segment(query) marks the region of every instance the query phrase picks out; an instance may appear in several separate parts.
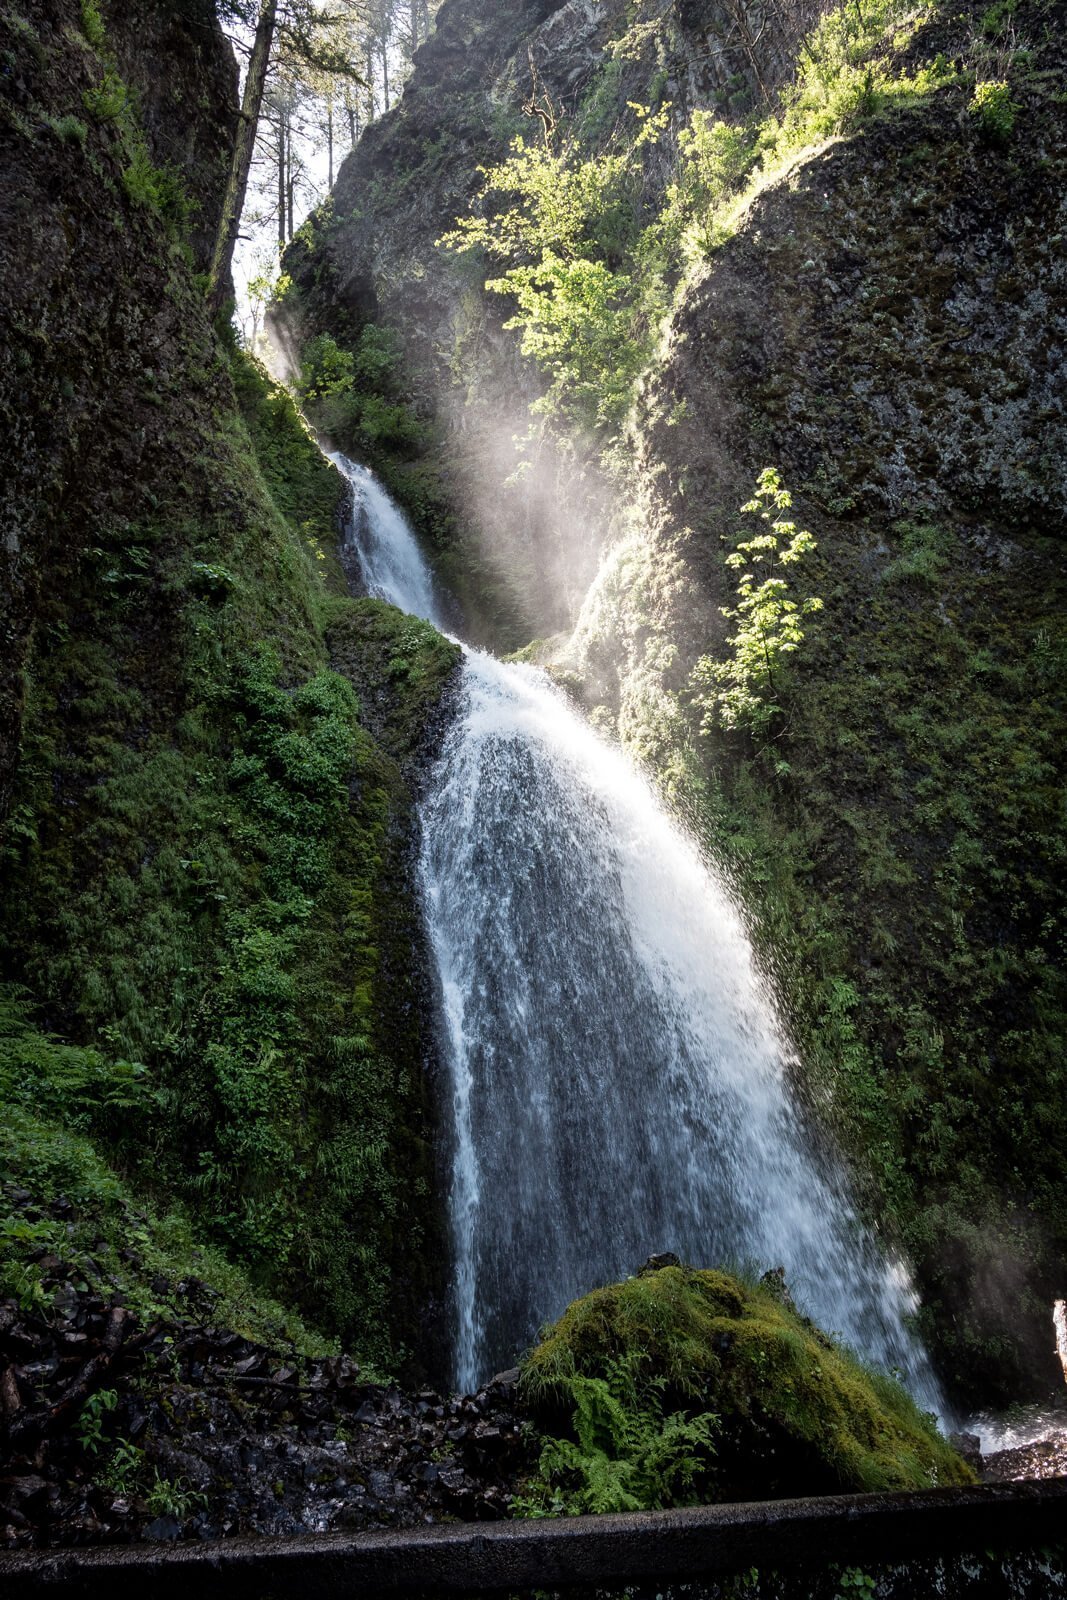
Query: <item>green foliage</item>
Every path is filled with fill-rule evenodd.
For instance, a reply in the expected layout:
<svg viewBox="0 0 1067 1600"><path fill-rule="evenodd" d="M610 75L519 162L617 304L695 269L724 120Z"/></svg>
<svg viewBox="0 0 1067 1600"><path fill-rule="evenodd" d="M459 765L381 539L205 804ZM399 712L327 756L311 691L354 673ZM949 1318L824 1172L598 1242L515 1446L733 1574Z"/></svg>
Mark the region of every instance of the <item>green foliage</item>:
<svg viewBox="0 0 1067 1600"><path fill-rule="evenodd" d="M795 564L816 548L813 536L779 514L789 510L793 501L774 468L761 472L754 498L742 507L742 514L757 517L764 528L748 537L736 536L734 549L726 558L726 566L737 573L738 606L723 608L722 613L738 630L727 640L733 654L724 663L703 657L694 669L693 682L705 714L705 732L717 725L728 730L743 727L758 738L765 736L782 712L782 670L786 658L796 651L806 637L800 620L822 609L822 600L811 595L799 602L791 598L789 582L776 574L779 567Z"/></svg>
<svg viewBox="0 0 1067 1600"><path fill-rule="evenodd" d="M732 124L715 119L711 112L695 110L687 127L679 131L677 176L667 191L667 201L661 224L666 238L683 259L699 258L710 253L729 236L728 209L752 173L758 149L758 129L751 123Z"/></svg>
<svg viewBox="0 0 1067 1600"><path fill-rule="evenodd" d="M78 118L72 115L67 115L62 117L50 119L50 123L57 136L63 143L76 145L84 147L89 133L86 124Z"/></svg>
<svg viewBox="0 0 1067 1600"><path fill-rule="evenodd" d="M51 1303L51 1296L43 1285L40 1270L35 1261L19 1259L24 1255L41 1247L49 1248L57 1241L54 1226L44 1221L33 1222L20 1215L11 1215L0 1219L0 1290L13 1296L23 1311L43 1313Z"/></svg>
<svg viewBox="0 0 1067 1600"><path fill-rule="evenodd" d="M123 182L126 192L132 200L156 211L174 234L180 237L184 235L192 219L195 207L187 192L181 173L176 168L155 166L143 145L137 144L133 148L129 162L123 172Z"/></svg>
<svg viewBox="0 0 1067 1600"><path fill-rule="evenodd" d="M876 1579L859 1568L845 1568L838 1574L838 1600L864 1600L864 1597L874 1597L878 1591Z"/></svg>
<svg viewBox="0 0 1067 1600"><path fill-rule="evenodd" d="M324 435L347 443L356 454L374 459L378 452L417 453L425 440L425 428L398 389L398 352L394 337L388 331L372 325L363 330L353 350L342 349L328 333L311 339L305 348L297 390Z"/></svg>
<svg viewBox="0 0 1067 1600"><path fill-rule="evenodd" d="M733 1497L759 1483L763 1493L912 1488L973 1481L973 1474L940 1437L933 1420L919 1411L897 1382L868 1371L771 1292L717 1271L667 1267L594 1292L571 1305L524 1361L522 1388L542 1423L566 1417L568 1435L548 1438L523 1507L530 1514L555 1514L563 1510L633 1509Z"/></svg>
<svg viewBox="0 0 1067 1600"><path fill-rule="evenodd" d="M169 1478L160 1473L159 1469L155 1467L152 1484L146 1493L145 1502L148 1511L152 1517L171 1517L180 1523L185 1521L195 1509L205 1503L203 1495L191 1489L181 1477Z"/></svg>
<svg viewBox="0 0 1067 1600"><path fill-rule="evenodd" d="M795 81L784 90L778 106L733 123L698 109L675 137L668 103L652 107L631 102L611 126L622 59L631 48L623 39L592 86L577 120L541 143L514 138L508 158L486 171L472 210L439 242L447 249L505 266L484 283L488 291L510 297L517 309L505 326L521 331L521 347L548 381L532 411L603 445L615 440L655 346L681 273L729 239L746 202L802 150L851 131L880 111L930 93L953 76L941 58L913 74L894 72L886 57L886 44L901 52L926 16L899 0L874 0L870 5L841 4L820 19L802 45ZM660 161L674 160L674 174L658 212L648 204L645 167L652 148Z"/></svg>
<svg viewBox="0 0 1067 1600"><path fill-rule="evenodd" d="M87 41L94 49L99 50L104 44L107 37L99 8L98 0L81 0L80 13L83 32Z"/></svg>
<svg viewBox="0 0 1067 1600"><path fill-rule="evenodd" d="M126 1439L118 1439L105 1465L97 1472L94 1481L117 1496L128 1497L137 1492L143 1481L145 1469L144 1451Z"/></svg>
<svg viewBox="0 0 1067 1600"><path fill-rule="evenodd" d="M1001 37L1010 26L1016 12L1017 0L995 0L983 14L980 20L981 29L986 38L993 39Z"/></svg>
<svg viewBox="0 0 1067 1600"><path fill-rule="evenodd" d="M83 104L89 115L100 125L114 124L119 130L126 158L122 176L125 191L131 200L155 211L177 238L183 237L196 207L186 191L182 175L177 168L156 166L152 161L141 122L137 98L111 63L105 62L102 81L83 92Z"/></svg>
<svg viewBox="0 0 1067 1600"><path fill-rule="evenodd" d="M32 1020L32 1008L26 996L0 987L0 1102L7 1106L23 1106L45 1116L60 1116L73 1129L113 1136L133 1136L161 1097L150 1085L148 1071L142 1064L109 1058L96 1050L68 1045L38 1031Z"/></svg>
<svg viewBox="0 0 1067 1600"><path fill-rule="evenodd" d="M104 1442L104 1417L118 1408L118 1394L116 1390L101 1390L92 1393L85 1403L74 1426L74 1434L82 1448L95 1456Z"/></svg>
<svg viewBox="0 0 1067 1600"><path fill-rule="evenodd" d="M303 399L312 401L351 390L354 381L355 359L353 353L342 350L329 334L314 337L304 349L299 389Z"/></svg>
<svg viewBox="0 0 1067 1600"><path fill-rule="evenodd" d="M324 627L349 608L335 545L342 480L320 454L288 397L237 351L231 360L244 418L222 409L206 428L167 435L161 469L129 489L123 515L96 522L52 587L31 672L16 821L3 846L3 964L36 996L49 996L47 1032L20 1000L0 1008L0 1169L43 1203L63 1195L78 1209L93 1257L151 1315L151 1278L209 1277L224 1291L218 1314L235 1326L312 1341L271 1297L289 1296L381 1368L398 1363L411 1313L393 1274L418 1284L432 1163L412 984L399 817L411 803L397 767L363 728L351 684L328 669ZM34 1298L34 1265L21 1246L4 1280ZM412 643L396 698L416 693L419 648ZM136 1265L118 1254L133 1242Z"/></svg>
<svg viewBox="0 0 1067 1600"><path fill-rule="evenodd" d="M522 329L521 349L551 378L549 390L532 408L535 414L560 413L592 431L619 423L630 402L632 385L645 363L647 351L640 319L635 317L633 284L627 276L613 273L601 262L579 259L567 263L548 249L536 267L515 267L502 278L487 280L487 290L513 295L519 310L504 326Z"/></svg>
<svg viewBox="0 0 1067 1600"><path fill-rule="evenodd" d="M706 1478L719 1419L713 1414L686 1415L683 1410L664 1415L663 1400L667 1379L640 1372L640 1358L631 1352L606 1363L604 1377L574 1376L569 1387L575 1408L571 1420L574 1438L547 1438L542 1442L537 1478L516 1508L527 1516L601 1514L698 1503L697 1485Z"/></svg>
<svg viewBox="0 0 1067 1600"><path fill-rule="evenodd" d="M534 412L555 414L583 430L609 432L617 428L630 402L633 383L646 362L653 333L654 272L642 286L635 273L618 270L622 261L641 252L640 148L662 131L662 121L641 113L638 137L611 146L605 154L584 159L573 142L553 147L514 139L508 160L485 174L480 214L464 218L440 242L453 251L481 250L493 260L512 263L501 276L488 279L487 290L514 298L518 310L505 326L522 329L522 348L550 379L548 391L535 405Z"/></svg>
<svg viewBox="0 0 1067 1600"><path fill-rule="evenodd" d="M954 542L951 535L937 525L928 523L913 523L905 520L897 524L894 530L901 540L901 554L884 568L881 574L881 581L886 584L911 582L934 588L942 580L950 566Z"/></svg>
<svg viewBox="0 0 1067 1600"><path fill-rule="evenodd" d="M967 107L983 137L992 143L1003 144L1007 142L1012 132L1019 107L1013 100L1009 84L1005 80L979 82Z"/></svg>
<svg viewBox="0 0 1067 1600"><path fill-rule="evenodd" d="M232 573L217 563L194 561L191 566L191 586L195 591L218 598L226 597L234 589L236 581Z"/></svg>
<svg viewBox="0 0 1067 1600"><path fill-rule="evenodd" d="M709 840L727 863L777 975L803 1057L843 1142L871 1185L870 1208L918 1267L926 1311L925 1329L955 1383L966 1392L1010 1392L1029 1382L1049 1310L1040 1290L1021 1287L1054 1280L1067 1212L1056 1108L1067 1032L1065 848L1062 818L1063 594L1044 568L975 571L965 531L918 520L886 529L882 570L871 566L870 544L838 541L824 623L797 655L789 724L775 747L789 781L770 785L760 756L719 745L703 797ZM1011 1315L985 1285L1012 1276Z"/></svg>
<svg viewBox="0 0 1067 1600"><path fill-rule="evenodd" d="M82 96L85 109L98 123L124 122L132 118L134 109L131 95L127 86L111 66L105 68L102 82L84 91Z"/></svg>

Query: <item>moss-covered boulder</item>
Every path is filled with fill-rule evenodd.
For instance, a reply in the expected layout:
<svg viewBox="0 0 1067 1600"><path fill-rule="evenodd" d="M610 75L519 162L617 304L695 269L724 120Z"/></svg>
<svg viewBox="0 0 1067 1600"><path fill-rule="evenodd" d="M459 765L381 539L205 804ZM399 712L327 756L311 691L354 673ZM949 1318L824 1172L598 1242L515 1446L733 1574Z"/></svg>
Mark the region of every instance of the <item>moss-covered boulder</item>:
<svg viewBox="0 0 1067 1600"><path fill-rule="evenodd" d="M784 1495L906 1489L974 1482L972 1473L897 1382L869 1370L797 1312L773 1283L750 1284L719 1271L668 1266L593 1292L572 1304L524 1361L522 1388L545 1436L538 1470L522 1503L531 1513L616 1510Z"/></svg>
<svg viewBox="0 0 1067 1600"><path fill-rule="evenodd" d="M442 703L463 659L460 647L437 631L430 623L409 615L382 600L369 598L346 602L330 625L327 641L334 669L349 679L359 694L365 723L390 756L406 771L416 759L433 752L442 722Z"/></svg>

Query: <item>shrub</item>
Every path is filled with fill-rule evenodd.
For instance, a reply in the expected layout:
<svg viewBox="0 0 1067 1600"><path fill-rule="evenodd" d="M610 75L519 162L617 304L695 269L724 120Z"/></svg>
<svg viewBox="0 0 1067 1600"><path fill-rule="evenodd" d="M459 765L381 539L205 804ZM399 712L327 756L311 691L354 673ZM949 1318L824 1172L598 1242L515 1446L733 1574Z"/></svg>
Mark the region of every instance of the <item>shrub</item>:
<svg viewBox="0 0 1067 1600"><path fill-rule="evenodd" d="M123 122L132 112L131 97L127 86L111 67L107 67L101 84L85 90L82 97L85 109L98 123Z"/></svg>
<svg viewBox="0 0 1067 1600"><path fill-rule="evenodd" d="M777 570L797 562L817 547L811 534L775 513L787 512L793 503L775 468L762 471L754 498L742 508L742 514L758 517L764 528L748 537L740 537L725 564L738 573L736 607L722 607L722 613L738 630L729 638L732 654L722 663L704 656L694 670L694 684L703 692L697 699L705 711L705 731L716 723L726 729L745 727L755 735L766 733L776 715L781 712L782 668L786 659L799 648L805 636L800 619L822 609L822 600L811 595L801 601L793 600L788 583Z"/></svg>
<svg viewBox="0 0 1067 1600"><path fill-rule="evenodd" d="M1012 100L1010 88L1006 80L978 82L967 108L976 122L980 133L988 142L999 144L1006 143L1013 129L1019 106Z"/></svg>
<svg viewBox="0 0 1067 1600"><path fill-rule="evenodd" d="M1016 8L1016 0L995 0L981 16L981 29L986 38L996 39L1003 35L1013 19Z"/></svg>
<svg viewBox="0 0 1067 1600"><path fill-rule="evenodd" d="M312 401L347 392L352 388L355 365L354 357L350 352L342 349L330 335L322 334L311 340L305 348L302 367L297 387L301 398Z"/></svg>
<svg viewBox="0 0 1067 1600"><path fill-rule="evenodd" d="M66 115L62 117L51 119L51 125L58 138L64 143L85 146L88 130L86 124L80 119L72 115Z"/></svg>
<svg viewBox="0 0 1067 1600"><path fill-rule="evenodd" d="M95 49L101 48L105 41L105 31L97 0L81 0L81 20L83 32L88 43Z"/></svg>

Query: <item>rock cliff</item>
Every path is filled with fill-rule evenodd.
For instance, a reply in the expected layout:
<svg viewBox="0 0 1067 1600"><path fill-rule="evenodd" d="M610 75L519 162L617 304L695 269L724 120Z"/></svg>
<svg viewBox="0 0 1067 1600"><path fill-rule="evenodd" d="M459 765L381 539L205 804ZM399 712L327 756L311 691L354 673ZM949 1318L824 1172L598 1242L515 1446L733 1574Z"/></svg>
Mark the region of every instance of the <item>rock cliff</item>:
<svg viewBox="0 0 1067 1600"><path fill-rule="evenodd" d="M1062 821L1064 394L1062 7L1043 4L898 16L876 40L833 59L805 11L769 6L568 4L497 11L450 0L402 103L345 163L332 203L288 257L296 288L283 313L296 330L356 341L368 321L393 330L403 356L394 387L424 420L423 432L383 457L418 515L480 632L506 645L576 627L569 645L544 646L595 714L653 767L736 882L803 1055L805 1088L853 1158L869 1211L916 1262L941 1369L960 1392L1021 1393L1053 1383L1048 1309L1064 1266L1064 1125L1057 1086L1067 1005L1062 979ZM543 124L588 159L633 137L632 105L664 108L670 133L643 161L644 207L654 212L678 169L677 137L694 109L767 133L776 93L798 106L790 78L817 58L854 86L847 111L818 120L675 282L673 308L606 471L595 446L551 419L520 472L512 442L545 381L504 324L514 304L482 291L489 264L445 255L434 240L481 204L478 167L499 160L516 134L536 142ZM818 547L803 580L824 605L788 675L788 702L771 747L708 722L705 663L728 659L733 582L725 562L759 471L777 467ZM995 78L1007 124L985 118L976 84ZM895 73L902 93L878 95Z"/></svg>
<svg viewBox="0 0 1067 1600"><path fill-rule="evenodd" d="M138 1283L116 1256L147 1189L156 1197L145 1231L177 1282L206 1248L222 1275L241 1270L249 1307L272 1290L385 1365L433 1363L433 1336L414 1338L415 1310L439 1294L429 999L412 884L412 805L417 751L457 656L445 641L400 641L403 622L350 603L336 550L343 481L320 455L291 401L207 319L201 278L235 126L236 63L210 6L45 1L0 9L4 184L12 203L0 250L0 426L4 434L0 809L6 816L0 889L0 1088L6 1104L2 1166L30 1207L66 1200L105 1294ZM353 685L366 650L411 656L421 698L375 685L372 733ZM36 1221L0 1251L32 1300Z"/></svg>

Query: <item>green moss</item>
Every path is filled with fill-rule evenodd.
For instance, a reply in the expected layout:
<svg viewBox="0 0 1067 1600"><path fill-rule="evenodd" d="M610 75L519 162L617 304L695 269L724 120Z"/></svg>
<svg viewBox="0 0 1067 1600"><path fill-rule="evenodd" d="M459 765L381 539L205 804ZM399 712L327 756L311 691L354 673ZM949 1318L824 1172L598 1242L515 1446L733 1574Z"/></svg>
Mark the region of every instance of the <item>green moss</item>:
<svg viewBox="0 0 1067 1600"><path fill-rule="evenodd" d="M643 1412L642 1434L681 1437L696 1466L681 1482L682 1494L663 1503L794 1493L890 1490L974 1482L973 1474L896 1382L867 1370L788 1305L781 1295L718 1271L667 1267L597 1291L572 1304L523 1363L522 1390L545 1428L566 1419L575 1430L582 1404L588 1405L590 1381L608 1385L618 1405L627 1398L618 1376L624 1372L631 1399L612 1428L610 1408L603 1408L600 1453L614 1460L634 1430L621 1419L636 1406ZM561 1509L580 1475L573 1453L560 1452L551 1440L542 1460L541 1481L531 1486L530 1507L543 1511ZM704 1422L704 1437L693 1458L694 1439L679 1432L685 1420Z"/></svg>
<svg viewBox="0 0 1067 1600"><path fill-rule="evenodd" d="M1063 594L1039 548L1026 577L996 568L976 572L952 530L908 523L898 528L875 588L863 549L851 559L836 537L822 543L828 614L791 681L789 728L770 754L758 754L739 741L701 751L712 779L701 800L709 837L741 889L822 1101L869 1186L867 1202L919 1268L925 1330L949 1379L963 1392L1010 1395L1034 1384L1065 1239L1060 1066L1067 1043L1067 995L1062 970L1065 847L1062 826Z"/></svg>
<svg viewBox="0 0 1067 1600"><path fill-rule="evenodd" d="M347 587L338 554L338 523L345 488L339 474L327 464L287 389L273 382L258 361L236 350L231 361L238 404L266 487L275 505L299 532L329 594L346 595Z"/></svg>
<svg viewBox="0 0 1067 1600"><path fill-rule="evenodd" d="M367 599L347 604L331 624L327 636L332 662L360 688L368 715L383 746L402 764L409 763L417 751L444 691L462 659L461 648L438 633L430 624L414 618L379 600Z"/></svg>
<svg viewBox="0 0 1067 1600"><path fill-rule="evenodd" d="M177 1203L204 1247L240 1265L259 1293L289 1299L383 1370L403 1362L414 1314L409 1297L442 1257L423 1243L433 1228L431 1114L423 1073L414 903L403 846L411 799L397 765L365 726L352 684L329 669L325 626L344 612L335 520L342 486L286 396L243 356L232 363L240 405L175 428L162 469L135 491L136 504L95 520L83 554L76 546L44 598L32 660L15 822L4 843L3 966L36 999L43 1025L69 1044L142 1062L154 1089L121 1141L111 1124L74 1132L64 1113L40 1147L77 1145L103 1172L118 1162L149 1217L166 1218ZM436 680L421 664L437 649L430 629L405 658L400 637L388 648L407 673L404 691L428 713ZM9 1151L9 1176L35 1186L31 1133ZM414 737L415 709L407 709L402 738Z"/></svg>
<svg viewBox="0 0 1067 1600"><path fill-rule="evenodd" d="M256 1340L285 1343L301 1354L328 1353L332 1342L254 1286L248 1276L200 1238L187 1212L175 1207L146 1206L123 1174L149 1130L162 1096L148 1069L95 1050L70 1045L40 1031L24 996L0 989L0 1094L5 1108L0 1138L0 1177L30 1192L38 1208L61 1200L73 1208L62 1221L50 1216L31 1224L16 1211L0 1222L0 1281L23 1300L37 1277L35 1261L43 1245L74 1265L85 1279L109 1296L118 1288L131 1309L149 1320L163 1310L180 1320L186 1308L175 1286L190 1277L207 1286L218 1322ZM162 1276L169 1282L163 1298L150 1286Z"/></svg>

